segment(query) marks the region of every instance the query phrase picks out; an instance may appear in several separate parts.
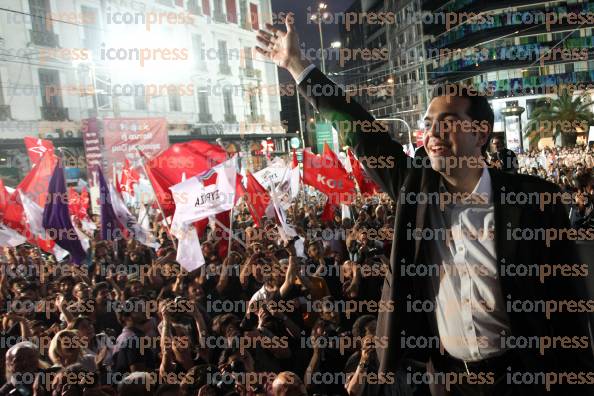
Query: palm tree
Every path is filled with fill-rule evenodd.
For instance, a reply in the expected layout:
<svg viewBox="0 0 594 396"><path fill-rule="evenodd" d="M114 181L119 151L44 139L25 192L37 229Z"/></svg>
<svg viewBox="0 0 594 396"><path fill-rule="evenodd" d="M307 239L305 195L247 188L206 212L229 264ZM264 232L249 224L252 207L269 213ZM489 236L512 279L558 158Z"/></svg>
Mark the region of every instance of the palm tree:
<svg viewBox="0 0 594 396"><path fill-rule="evenodd" d="M590 110L590 106L594 103L586 92L574 99L569 93L567 89L564 89L561 94L555 99L546 98L538 102L530 117L525 129L525 137L529 139L531 148L536 146L540 138L549 137L553 137L555 141L560 137L562 146L571 146L575 145L578 131L574 128L578 124L587 125L591 124L594 119L594 113Z"/></svg>

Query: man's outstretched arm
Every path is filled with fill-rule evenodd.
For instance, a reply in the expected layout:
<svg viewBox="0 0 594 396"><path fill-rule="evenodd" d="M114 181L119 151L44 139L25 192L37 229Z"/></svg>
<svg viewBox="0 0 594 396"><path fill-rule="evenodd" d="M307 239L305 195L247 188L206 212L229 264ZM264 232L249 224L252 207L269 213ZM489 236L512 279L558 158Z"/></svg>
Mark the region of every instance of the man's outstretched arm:
<svg viewBox="0 0 594 396"><path fill-rule="evenodd" d="M286 21L286 33L267 23L267 31L261 30L258 36L258 40L262 47L255 48L258 52L289 72L297 82L301 94L308 99L315 109L339 131L342 143L352 147L358 157L377 158L371 163L381 163L387 165L382 167L368 167L366 161L362 161L368 173L394 200L406 174L407 162L402 145L391 139L385 124L375 120L373 116L352 99L339 87L305 59L300 48L298 36L292 25L292 16L287 16Z"/></svg>

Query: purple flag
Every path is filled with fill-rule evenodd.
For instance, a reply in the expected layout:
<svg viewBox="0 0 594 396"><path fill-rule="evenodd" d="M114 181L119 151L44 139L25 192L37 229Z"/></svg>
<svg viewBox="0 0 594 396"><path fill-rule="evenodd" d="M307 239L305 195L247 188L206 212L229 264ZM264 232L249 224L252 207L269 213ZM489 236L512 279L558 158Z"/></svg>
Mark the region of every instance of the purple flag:
<svg viewBox="0 0 594 396"><path fill-rule="evenodd" d="M96 170L98 173L100 209L101 215L101 240L114 240L121 236L121 232L119 228L119 224L111 201L110 192L100 166L97 166Z"/></svg>
<svg viewBox="0 0 594 396"><path fill-rule="evenodd" d="M83 248L77 233L71 221L68 205L68 196L65 183L64 170L62 166L61 160L59 160L55 168L49 183L47 200L43 214L43 220L42 224L49 236L54 239L57 245L69 252L74 262L80 265L86 257L86 253Z"/></svg>

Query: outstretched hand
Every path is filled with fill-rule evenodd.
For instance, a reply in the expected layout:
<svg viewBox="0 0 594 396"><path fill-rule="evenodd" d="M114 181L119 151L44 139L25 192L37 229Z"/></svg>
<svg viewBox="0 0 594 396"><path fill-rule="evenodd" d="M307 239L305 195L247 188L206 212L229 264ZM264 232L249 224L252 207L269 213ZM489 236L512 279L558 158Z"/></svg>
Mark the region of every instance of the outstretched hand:
<svg viewBox="0 0 594 396"><path fill-rule="evenodd" d="M278 66L286 69L292 74L295 79L307 66L307 62L303 58L299 44L299 39L293 25L293 21L294 15L291 13L285 18L286 32L279 29L270 24L266 24L266 30L259 30L257 39L261 46L256 47L256 51L273 62Z"/></svg>

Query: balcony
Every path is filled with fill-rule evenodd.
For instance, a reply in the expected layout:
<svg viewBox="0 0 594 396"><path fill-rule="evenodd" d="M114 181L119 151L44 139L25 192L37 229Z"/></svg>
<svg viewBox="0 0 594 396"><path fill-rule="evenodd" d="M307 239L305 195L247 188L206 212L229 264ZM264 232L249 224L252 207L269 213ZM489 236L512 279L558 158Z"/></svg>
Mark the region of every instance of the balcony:
<svg viewBox="0 0 594 396"><path fill-rule="evenodd" d="M232 124L237 123L237 120L235 114L225 114L224 117L224 122Z"/></svg>
<svg viewBox="0 0 594 396"><path fill-rule="evenodd" d="M50 31L45 31L29 30L31 38L32 43L39 46L52 47L54 48L59 46L59 42L57 34Z"/></svg>
<svg viewBox="0 0 594 396"><path fill-rule="evenodd" d="M246 117L246 122L252 124L262 124L266 123L264 115L258 115L254 116L250 115Z"/></svg>
<svg viewBox="0 0 594 396"><path fill-rule="evenodd" d="M201 113L200 115L199 113L198 119L200 123L212 123L212 114L208 113L206 114Z"/></svg>
<svg viewBox="0 0 594 396"><path fill-rule="evenodd" d="M261 70L256 69L252 68L241 68L242 76L249 78L261 79Z"/></svg>
<svg viewBox="0 0 594 396"><path fill-rule="evenodd" d="M231 69L229 64L220 64L219 66L219 70L221 74L227 75L231 75Z"/></svg>
<svg viewBox="0 0 594 396"><path fill-rule="evenodd" d="M11 110L9 105L0 105L0 121L6 121L12 118L11 115Z"/></svg>
<svg viewBox="0 0 594 396"><path fill-rule="evenodd" d="M41 107L42 119L48 121L64 121L69 119L68 109L61 107Z"/></svg>
<svg viewBox="0 0 594 396"><path fill-rule="evenodd" d="M226 15L223 12L217 11L216 10L213 14L213 18L215 22L223 23L227 23L227 19Z"/></svg>

